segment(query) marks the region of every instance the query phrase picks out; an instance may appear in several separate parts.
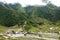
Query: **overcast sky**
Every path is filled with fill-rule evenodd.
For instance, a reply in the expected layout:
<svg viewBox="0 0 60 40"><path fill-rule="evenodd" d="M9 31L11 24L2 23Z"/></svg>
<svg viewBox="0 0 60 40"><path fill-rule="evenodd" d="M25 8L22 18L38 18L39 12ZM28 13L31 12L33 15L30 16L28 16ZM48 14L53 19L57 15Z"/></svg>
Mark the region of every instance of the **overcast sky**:
<svg viewBox="0 0 60 40"><path fill-rule="evenodd" d="M1 1L9 3L14 3L18 2L19 3L23 6L30 5L44 5L46 4L41 2L43 1L39 0L0 0ZM50 0L52 3L58 6L60 6L60 0Z"/></svg>

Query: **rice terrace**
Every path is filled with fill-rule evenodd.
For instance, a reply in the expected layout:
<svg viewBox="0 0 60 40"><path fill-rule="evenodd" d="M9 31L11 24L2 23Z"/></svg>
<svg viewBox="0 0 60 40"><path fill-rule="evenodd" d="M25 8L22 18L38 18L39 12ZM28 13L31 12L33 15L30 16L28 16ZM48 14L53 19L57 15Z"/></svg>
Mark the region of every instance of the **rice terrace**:
<svg viewBox="0 0 60 40"><path fill-rule="evenodd" d="M0 0L0 40L60 40L60 1L58 0Z"/></svg>

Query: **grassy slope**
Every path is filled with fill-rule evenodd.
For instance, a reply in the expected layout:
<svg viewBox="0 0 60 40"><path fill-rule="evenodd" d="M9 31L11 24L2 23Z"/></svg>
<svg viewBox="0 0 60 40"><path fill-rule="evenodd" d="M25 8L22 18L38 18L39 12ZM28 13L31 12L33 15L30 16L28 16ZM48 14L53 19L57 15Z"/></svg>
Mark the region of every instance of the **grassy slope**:
<svg viewBox="0 0 60 40"><path fill-rule="evenodd" d="M50 31L50 30L47 30L51 27L55 27L53 28L57 27L57 29L55 30L51 30L51 31L55 32L56 30L56 32L60 31L60 28L57 26L48 24L44 24L42 29L40 29L37 27L30 27L32 28L28 30L32 32L36 32L43 31L41 32ZM2 26L0 24L0 32L3 32L8 29L8 27ZM20 28L16 28L13 30L17 31L20 31ZM21 28L21 30L22 30L22 29Z"/></svg>
<svg viewBox="0 0 60 40"><path fill-rule="evenodd" d="M2 26L0 24L0 32L3 32L8 29L8 27Z"/></svg>

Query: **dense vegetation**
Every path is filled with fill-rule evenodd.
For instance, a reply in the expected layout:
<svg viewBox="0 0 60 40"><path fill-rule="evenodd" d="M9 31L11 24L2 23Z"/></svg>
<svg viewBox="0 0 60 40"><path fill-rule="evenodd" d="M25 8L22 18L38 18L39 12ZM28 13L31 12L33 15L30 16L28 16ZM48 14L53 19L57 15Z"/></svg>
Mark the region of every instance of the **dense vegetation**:
<svg viewBox="0 0 60 40"><path fill-rule="evenodd" d="M41 6L35 5L35 6L30 6L30 5L25 7L22 7L21 4L18 3L12 4L10 3L10 4L2 3L2 2L0 2L0 25L7 26L7 27L14 26L14 25L17 25L20 26L20 25L24 25L25 22L28 22L26 23L26 27L25 28L26 30L29 30L31 27L39 27L39 28L42 28L43 26L46 26L47 27L49 26L51 27L53 25L54 26L55 25L55 26L60 28L60 7L58 7L54 5L52 3L48 3L47 5L44 6L42 4ZM39 27L40 25L41 27ZM47 25L47 26L46 25ZM45 29L44 29L45 30Z"/></svg>

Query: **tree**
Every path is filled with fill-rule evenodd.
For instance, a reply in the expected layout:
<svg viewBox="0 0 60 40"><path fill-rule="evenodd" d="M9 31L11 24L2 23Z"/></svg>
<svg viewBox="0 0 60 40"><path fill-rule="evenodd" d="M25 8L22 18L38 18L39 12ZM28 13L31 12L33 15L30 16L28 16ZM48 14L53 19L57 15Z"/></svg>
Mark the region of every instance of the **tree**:
<svg viewBox="0 0 60 40"><path fill-rule="evenodd" d="M6 26L13 26L17 24L18 22L18 17L19 17L18 13L13 10L12 10L8 8L3 4L4 5L0 4L0 24Z"/></svg>

